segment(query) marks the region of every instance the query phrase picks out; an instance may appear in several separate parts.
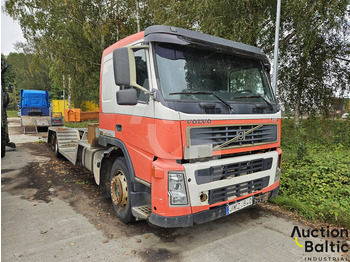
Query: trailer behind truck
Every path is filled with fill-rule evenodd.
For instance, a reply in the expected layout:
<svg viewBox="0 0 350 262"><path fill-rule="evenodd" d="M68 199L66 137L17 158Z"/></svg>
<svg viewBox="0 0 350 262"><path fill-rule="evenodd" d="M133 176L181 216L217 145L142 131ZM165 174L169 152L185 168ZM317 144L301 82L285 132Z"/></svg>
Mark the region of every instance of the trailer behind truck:
<svg viewBox="0 0 350 262"><path fill-rule="evenodd" d="M126 224L144 218L153 224L163 227L186 227L220 218L244 208L275 197L279 189L282 152L280 148L281 130L281 113L270 83L270 64L265 54L259 48L184 29L166 26L151 26L144 31L127 37L104 50L101 62L99 124L89 125L88 129L79 129L50 127L48 141L57 155L62 155L75 165L82 165L92 172L103 196L110 198L118 218Z"/></svg>

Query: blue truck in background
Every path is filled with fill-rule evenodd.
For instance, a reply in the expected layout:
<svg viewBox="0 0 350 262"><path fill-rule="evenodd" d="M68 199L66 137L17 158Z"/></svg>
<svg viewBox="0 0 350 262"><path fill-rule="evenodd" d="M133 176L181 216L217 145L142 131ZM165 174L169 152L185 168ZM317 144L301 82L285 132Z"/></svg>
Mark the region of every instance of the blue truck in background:
<svg viewBox="0 0 350 262"><path fill-rule="evenodd" d="M21 89L20 92L20 106L21 116L50 116L50 112L49 91L35 90L25 90Z"/></svg>
<svg viewBox="0 0 350 262"><path fill-rule="evenodd" d="M52 125L59 126L63 124L62 117L62 113L54 113L50 111L49 91L35 90L26 90L20 89L20 103L19 105L20 109L19 111L21 119L21 125L23 129L24 134L31 130L38 134L38 128L48 127Z"/></svg>

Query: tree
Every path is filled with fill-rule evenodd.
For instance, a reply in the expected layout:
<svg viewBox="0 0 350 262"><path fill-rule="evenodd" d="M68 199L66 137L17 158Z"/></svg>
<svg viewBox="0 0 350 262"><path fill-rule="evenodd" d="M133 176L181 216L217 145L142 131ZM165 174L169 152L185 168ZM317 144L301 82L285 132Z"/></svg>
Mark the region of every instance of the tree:
<svg viewBox="0 0 350 262"><path fill-rule="evenodd" d="M5 76L5 84L7 88L11 84L13 87L13 91L10 95L10 103L8 108L12 110L17 110L17 104L20 100L20 89L43 90L51 91L51 82L49 78L49 68L45 61L37 58L34 54L14 53L10 53L6 58L3 54L2 57L8 64L8 69Z"/></svg>
<svg viewBox="0 0 350 262"><path fill-rule="evenodd" d="M274 45L274 37L276 6L276 0L245 0L232 2L228 0L217 1L213 0L200 1L196 0L113 0L109 1L97 0L93 1L85 0L7 0L5 9L14 18L19 20L26 37L32 44L36 54L50 59L50 77L58 88L68 87L69 78L74 104L79 105L84 100L98 101L100 62L102 52L109 45L137 31L138 25L143 29L152 24L163 24L182 27L260 47L271 57ZM280 43L280 62L278 92L283 103L294 111L297 120L302 112L309 113L321 112L325 116L329 111L329 105L333 96L349 91L350 70L349 63L350 58L349 29L349 8L348 0L287 0L282 3Z"/></svg>
<svg viewBox="0 0 350 262"><path fill-rule="evenodd" d="M281 55L281 62L279 80L279 91L282 101L288 106L294 109L295 115L295 123L297 124L302 113L314 114L319 112L324 116L328 116L332 99L336 94L340 95L349 89L350 77L350 72L349 61L344 61L338 58L349 57L350 53L349 30L349 22L347 16L348 1L307 1L289 1L285 8L283 15L282 32L289 32L293 35L280 51Z"/></svg>
<svg viewBox="0 0 350 262"><path fill-rule="evenodd" d="M128 35L136 32L136 0L123 1L115 0L110 1L98 0L93 1L87 0L54 0L50 1L44 0L8 0L6 4L6 10L13 18L18 19L25 34L25 38L32 43L36 53L50 58L50 76L56 87L65 88L67 94L69 85L74 104L78 106L85 100L91 100L98 102L100 64L102 52L105 48ZM139 16L144 17L143 3L139 1ZM142 25L145 20L141 19Z"/></svg>
<svg viewBox="0 0 350 262"><path fill-rule="evenodd" d="M1 54L2 66L2 71L5 67L5 64L7 64L7 68L4 75L3 74L1 79L2 81L1 85L2 87L4 86L6 90L9 90L9 85L10 85L14 86L12 94L7 92L7 93L9 96L9 104L7 105L7 109L14 110L17 108L16 103L16 99L20 96L16 93L18 93L18 91L14 85L15 83L15 72L13 66L10 64L8 62L6 58L3 54ZM3 63L4 61L4 65Z"/></svg>
<svg viewBox="0 0 350 262"><path fill-rule="evenodd" d="M204 33L260 47L266 44L270 45L273 41L273 25L275 18L276 0L268 0L260 1L256 0L244 1L237 1L233 2L229 0L216 1L214 0L201 1L193 0L184 1L174 0L152 0L148 2L148 6L151 17L155 24L164 24L173 26L177 26L189 29L200 31Z"/></svg>
<svg viewBox="0 0 350 262"><path fill-rule="evenodd" d="M34 54L14 53L10 53L7 58L9 64L14 72L15 76L14 80L16 85L20 89L43 90L50 91L51 87L51 82L49 78L49 68L45 61L41 59L37 59Z"/></svg>
<svg viewBox="0 0 350 262"><path fill-rule="evenodd" d="M349 64L350 58L349 2L345 0L319 0L315 1L305 0L288 0L282 3L280 43L280 56L278 92L283 103L295 112L295 118L297 124L302 112L313 114L319 112L326 117L329 113L332 97L350 90L350 68ZM276 5L276 0L265 0L261 1L249 0L232 2L227 0L219 1L210 0L204 1L189 0L185 1L151 0L149 4L153 20L158 23L183 27L256 46L262 48L265 53L271 57L274 46L274 36Z"/></svg>

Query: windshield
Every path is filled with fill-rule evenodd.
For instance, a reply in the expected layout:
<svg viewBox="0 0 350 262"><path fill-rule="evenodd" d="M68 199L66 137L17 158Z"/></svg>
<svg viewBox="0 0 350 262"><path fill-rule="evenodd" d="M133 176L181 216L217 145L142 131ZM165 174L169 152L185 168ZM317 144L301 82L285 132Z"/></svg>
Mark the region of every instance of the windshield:
<svg viewBox="0 0 350 262"><path fill-rule="evenodd" d="M275 103L274 97L271 91L271 87L266 74L260 62L255 60L243 58L213 50L206 50L187 46L183 46L162 43L155 46L156 58L160 83L163 95L166 100L191 100L189 101L216 100L211 94L196 94L196 92L207 91L212 92L228 102L263 102L261 97L271 103Z"/></svg>

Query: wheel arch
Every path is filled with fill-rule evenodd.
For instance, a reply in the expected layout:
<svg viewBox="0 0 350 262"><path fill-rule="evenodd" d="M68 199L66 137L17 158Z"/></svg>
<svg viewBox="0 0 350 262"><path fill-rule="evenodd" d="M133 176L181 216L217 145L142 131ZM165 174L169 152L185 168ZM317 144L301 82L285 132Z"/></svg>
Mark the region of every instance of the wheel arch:
<svg viewBox="0 0 350 262"><path fill-rule="evenodd" d="M109 197L110 193L109 177L112 166L115 160L119 157L124 157L126 162L127 167L129 172L131 181L133 184L136 182L135 177L135 173L132 161L129 153L125 145L121 140L114 138L104 136L100 134L99 142L100 140L100 144L109 148L103 153L100 165L101 169L100 170L100 183L99 185L101 189L103 197Z"/></svg>

